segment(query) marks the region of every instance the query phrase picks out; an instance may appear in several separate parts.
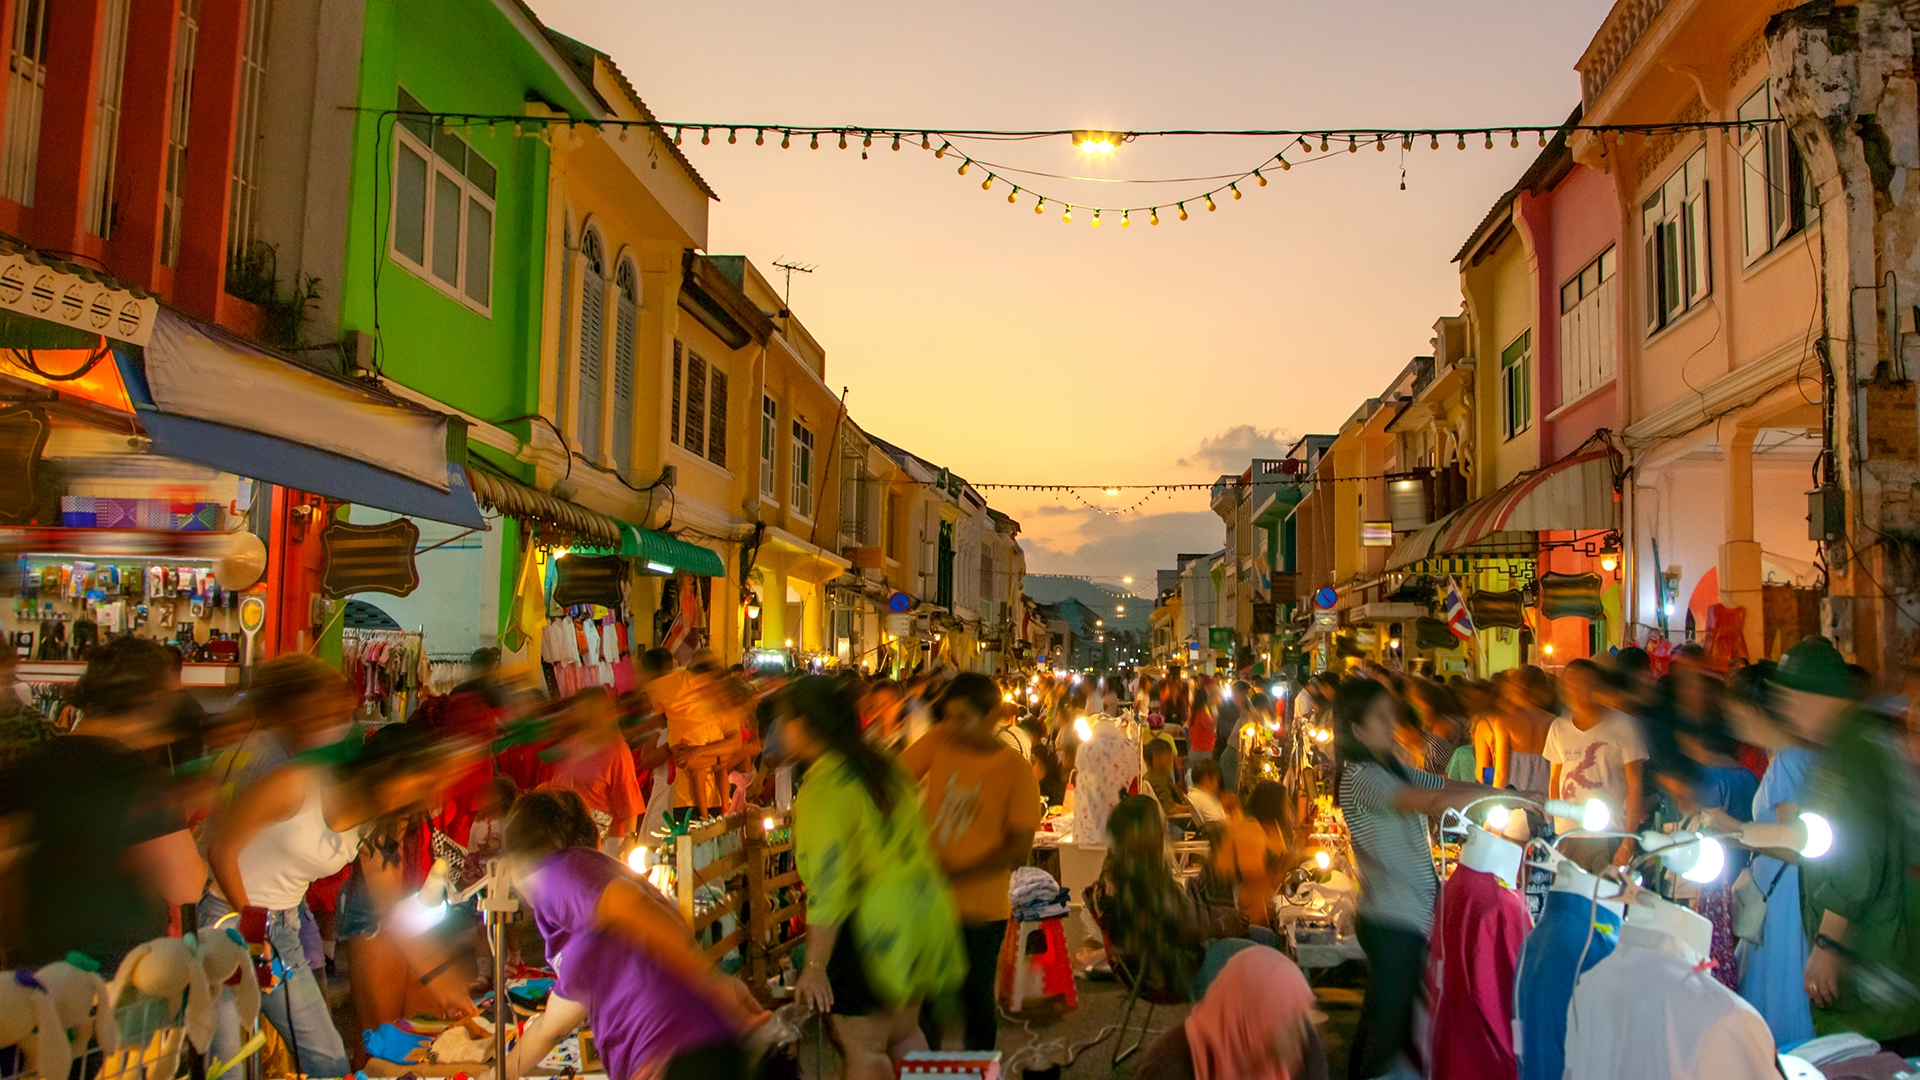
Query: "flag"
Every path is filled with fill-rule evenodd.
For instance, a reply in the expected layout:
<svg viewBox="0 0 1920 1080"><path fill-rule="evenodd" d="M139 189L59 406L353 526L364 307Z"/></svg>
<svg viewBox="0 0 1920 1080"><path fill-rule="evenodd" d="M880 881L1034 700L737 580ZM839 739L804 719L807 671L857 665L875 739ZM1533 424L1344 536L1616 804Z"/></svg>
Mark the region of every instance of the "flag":
<svg viewBox="0 0 1920 1080"><path fill-rule="evenodd" d="M1475 633L1473 621L1455 578L1449 577L1443 606L1447 627L1455 636L1464 641L1472 640Z"/></svg>

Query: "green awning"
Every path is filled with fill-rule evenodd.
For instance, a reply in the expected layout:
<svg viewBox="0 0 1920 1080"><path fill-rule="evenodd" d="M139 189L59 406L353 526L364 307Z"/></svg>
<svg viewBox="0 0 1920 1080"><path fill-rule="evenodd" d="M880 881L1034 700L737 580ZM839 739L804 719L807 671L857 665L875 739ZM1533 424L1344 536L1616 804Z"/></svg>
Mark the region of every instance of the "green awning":
<svg viewBox="0 0 1920 1080"><path fill-rule="evenodd" d="M726 577L726 570L723 558L711 549L683 541L656 531L640 528L623 521L619 523L622 540L617 554L636 559L635 572L663 576L684 572L703 577Z"/></svg>

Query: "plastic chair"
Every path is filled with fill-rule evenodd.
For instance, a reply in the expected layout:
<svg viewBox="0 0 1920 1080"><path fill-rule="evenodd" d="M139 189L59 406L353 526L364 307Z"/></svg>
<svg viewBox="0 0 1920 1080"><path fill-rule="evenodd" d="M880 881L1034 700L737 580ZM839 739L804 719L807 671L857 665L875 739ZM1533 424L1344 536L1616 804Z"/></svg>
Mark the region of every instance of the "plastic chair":
<svg viewBox="0 0 1920 1080"><path fill-rule="evenodd" d="M1055 917L1042 920L1011 923L1001 951L998 984L999 995L1010 1012L1019 1013L1028 997L1063 996L1069 1009L1077 1008L1077 991L1066 946L1062 918Z"/></svg>
<svg viewBox="0 0 1920 1080"><path fill-rule="evenodd" d="M1185 979L1176 979L1169 985L1156 987L1146 986L1120 951L1115 948L1105 920L1105 912L1093 889L1089 887L1083 894L1087 907L1101 933L1103 950L1116 979L1128 987L1128 999L1116 1037L1114 1052L1110 1060L1110 1067L1114 1067L1140 1050L1150 1032L1153 1013L1159 1005L1192 1005L1193 998ZM1136 1006L1144 1000L1148 1007L1137 1037L1127 1046L1127 1035Z"/></svg>

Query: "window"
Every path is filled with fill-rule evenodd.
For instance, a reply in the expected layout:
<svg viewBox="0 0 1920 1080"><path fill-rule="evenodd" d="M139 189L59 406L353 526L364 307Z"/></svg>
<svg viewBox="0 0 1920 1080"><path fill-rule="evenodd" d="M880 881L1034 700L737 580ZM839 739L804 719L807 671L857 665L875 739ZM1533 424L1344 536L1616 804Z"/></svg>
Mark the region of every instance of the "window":
<svg viewBox="0 0 1920 1080"><path fill-rule="evenodd" d="M672 395L673 415L670 437L690 453L702 457L723 468L727 468L727 451L729 376L718 364L711 364L676 340Z"/></svg>
<svg viewBox="0 0 1920 1080"><path fill-rule="evenodd" d="M583 231L580 250L582 258L580 329L578 358L579 414L577 433L580 451L589 462L598 462L601 456L604 348L605 338L605 304L604 251L598 232L590 227Z"/></svg>
<svg viewBox="0 0 1920 1080"><path fill-rule="evenodd" d="M570 309L572 269L571 252L573 245L570 223L563 221L562 252L560 259L559 329L555 367L556 382L555 393L555 427L564 432L567 425L569 389L568 359L571 354Z"/></svg>
<svg viewBox="0 0 1920 1080"><path fill-rule="evenodd" d="M814 510L812 501L814 434L797 420L792 423L792 490L790 504L794 513L802 517L811 518Z"/></svg>
<svg viewBox="0 0 1920 1080"><path fill-rule="evenodd" d="M451 296L486 314L490 310L491 253L497 172L460 137L434 123L420 103L402 89L398 106L404 114L394 128L395 154L391 242L393 257Z"/></svg>
<svg viewBox="0 0 1920 1080"><path fill-rule="evenodd" d="M1694 152L1643 205L1643 253L1646 271L1647 332L1656 332L1707 298L1711 284L1707 219L1706 154L1704 148Z"/></svg>
<svg viewBox="0 0 1920 1080"><path fill-rule="evenodd" d="M127 37L131 0L109 0L104 13L101 67L95 105L95 138L89 168L85 225L90 234L104 239L110 237L113 220L113 187L117 156L117 136L122 104Z"/></svg>
<svg viewBox="0 0 1920 1080"><path fill-rule="evenodd" d="M872 547L876 545L873 509L874 493L867 465L866 449L847 441L841 448L842 459L840 497L840 545L841 549Z"/></svg>
<svg viewBox="0 0 1920 1080"><path fill-rule="evenodd" d="M43 100L47 78L46 64L47 18L50 0L16 0L11 43L4 137L4 147L0 147L0 194L27 207L33 204Z"/></svg>
<svg viewBox="0 0 1920 1080"><path fill-rule="evenodd" d="M708 460L722 468L727 468L727 443L728 375L716 365L710 366L710 381L708 395L709 414L708 419Z"/></svg>
<svg viewBox="0 0 1920 1080"><path fill-rule="evenodd" d="M706 423L708 366L704 358L689 350L687 354L686 385L686 410L682 426L683 447L694 456L705 456L706 444Z"/></svg>
<svg viewBox="0 0 1920 1080"><path fill-rule="evenodd" d="M616 273L616 307L613 380L614 384L612 454L617 474L624 478L630 473L632 461L632 427L634 403L638 293L637 272L631 259L622 259Z"/></svg>
<svg viewBox="0 0 1920 1080"><path fill-rule="evenodd" d="M1560 323L1560 404L1570 403L1614 379L1616 357L1614 279L1616 252L1610 247L1561 288Z"/></svg>
<svg viewBox="0 0 1920 1080"><path fill-rule="evenodd" d="M673 349L670 422L670 441L677 445L681 443L681 418L683 379L683 343L675 339Z"/></svg>
<svg viewBox="0 0 1920 1080"><path fill-rule="evenodd" d="M1508 440L1528 430L1532 420L1530 330L1525 332L1502 352L1500 369L1502 404L1503 434Z"/></svg>
<svg viewBox="0 0 1920 1080"><path fill-rule="evenodd" d="M777 485L776 454L778 407L776 401L770 396L763 396L760 435L760 493L767 498L777 498Z"/></svg>
<svg viewBox="0 0 1920 1080"><path fill-rule="evenodd" d="M900 552L899 531L903 527L904 515L904 500L898 493L889 493L886 497L885 521L881 524L885 540L885 553L887 558L897 560Z"/></svg>
<svg viewBox="0 0 1920 1080"><path fill-rule="evenodd" d="M255 238L259 195L259 171L270 12L272 5L268 0L252 0L246 8L247 22L241 60L241 81L235 130L229 212L228 265L238 264L249 255Z"/></svg>
<svg viewBox="0 0 1920 1080"><path fill-rule="evenodd" d="M1756 126L1737 128L1736 144L1740 158L1744 208L1745 258L1750 264L1807 225L1812 195L1800 154L1783 123L1758 123L1776 119L1769 83L1764 83L1737 111L1741 122L1756 122Z"/></svg>
<svg viewBox="0 0 1920 1080"><path fill-rule="evenodd" d="M190 114L198 27L197 22L202 0L180 0L177 23L162 207L161 262L169 267L177 265L180 248Z"/></svg>

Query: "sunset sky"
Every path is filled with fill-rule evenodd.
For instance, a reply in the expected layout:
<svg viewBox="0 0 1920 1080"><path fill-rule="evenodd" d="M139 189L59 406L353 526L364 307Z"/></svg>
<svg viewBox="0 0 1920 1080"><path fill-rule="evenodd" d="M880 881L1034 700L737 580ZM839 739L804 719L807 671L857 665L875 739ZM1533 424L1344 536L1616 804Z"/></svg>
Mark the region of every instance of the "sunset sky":
<svg viewBox="0 0 1920 1080"><path fill-rule="evenodd" d="M684 150L722 197L712 212L712 251L750 256L772 278L775 258L819 264L793 284L792 308L826 349L830 385L850 387L849 411L865 427L977 482L1106 484L1208 481L1283 449L1292 434L1332 430L1413 356L1427 354L1433 321L1461 308L1454 251L1538 151L1530 138L1514 151L1503 134L1492 149L1366 149L1295 168L1210 213L1190 202L1191 220L1089 227L1089 213L1034 215L1031 194L1009 207L1006 187L920 151L809 149L686 141ZM530 0L548 25L610 53L662 121L966 128L1193 128L1557 126L1579 99L1575 62L1611 5L1605 0L1258 2L1169 5L1132 0L921 4L826 0L803 3ZM1160 495L1120 518L1093 514L1072 497L988 491L993 504L1022 521L1031 572L1137 577L1143 590L1177 552L1218 549L1222 527L1201 491ZM1090 164L1064 140L958 144L969 155L1028 170L1140 180L1239 173L1283 148L1275 139L1165 139L1129 143L1104 164ZM1054 202L1122 206L1174 201L1212 183L1121 184L1014 177Z"/></svg>

